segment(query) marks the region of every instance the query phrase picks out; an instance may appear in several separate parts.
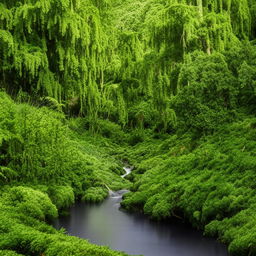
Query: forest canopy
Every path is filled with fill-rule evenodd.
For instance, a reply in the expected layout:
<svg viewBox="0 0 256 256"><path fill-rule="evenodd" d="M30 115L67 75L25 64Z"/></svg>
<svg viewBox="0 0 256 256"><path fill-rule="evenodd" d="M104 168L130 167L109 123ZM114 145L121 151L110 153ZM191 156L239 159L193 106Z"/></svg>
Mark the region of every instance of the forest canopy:
<svg viewBox="0 0 256 256"><path fill-rule="evenodd" d="M196 65L198 61L192 55L205 55L205 59L213 59L212 55L218 53L224 65L229 66L233 53L239 58L229 69L235 80L244 81L255 75L253 69L246 79L243 70L245 64L252 68L252 62L246 58L253 58L248 52L252 51L255 37L255 1L242 0L186 1L182 0L162 1L155 0L141 1L125 1L42 0L38 1L0 1L0 26L1 86L9 93L17 97L30 98L38 102L43 97L49 97L55 100L68 112L89 116L92 128L98 118L107 118L127 127L152 127L155 122L157 130L164 130L175 125L175 106L172 102L173 96L182 94L188 84L184 78L184 67ZM231 82L221 85L227 92ZM235 90L239 91L239 87L248 86L241 82ZM248 51L241 55L240 51ZM224 97L232 98L232 94ZM255 95L254 91L248 92Z"/></svg>

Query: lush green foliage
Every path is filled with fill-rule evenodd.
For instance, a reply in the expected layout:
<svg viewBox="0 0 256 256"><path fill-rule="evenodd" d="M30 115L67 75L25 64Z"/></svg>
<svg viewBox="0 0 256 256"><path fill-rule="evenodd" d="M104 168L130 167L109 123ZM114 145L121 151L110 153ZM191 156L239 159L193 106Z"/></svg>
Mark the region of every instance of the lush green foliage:
<svg viewBox="0 0 256 256"><path fill-rule="evenodd" d="M129 188L129 182L120 177L122 168L118 160L110 155L113 149L118 147L108 140L101 137L94 138L83 129L84 122L79 119L67 121L62 114L44 107L36 108L26 104L16 104L4 93L0 91L0 220L0 250L0 255L58 255L125 255L121 253L114 252L107 248L94 246L85 241L69 237L53 229L42 221L51 220L58 216L58 210L64 210L74 203L75 198L90 201L101 201L108 196L108 189Z"/></svg>
<svg viewBox="0 0 256 256"><path fill-rule="evenodd" d="M108 194L108 192L106 188L105 189L101 187L91 187L93 188L89 188L85 193L82 199L83 201L94 202L99 202L103 200Z"/></svg>
<svg viewBox="0 0 256 256"><path fill-rule="evenodd" d="M107 196L110 189L130 188L130 182L121 178L120 159L131 161L137 168L127 178L134 182L132 192L126 195L123 204L127 209L142 209L147 214L158 219L174 216L188 220L196 227L203 228L207 234L217 236L228 245L233 255L256 255L255 220L255 148L256 77L256 0L31 0L2 0L0 4L0 86L5 92L0 93L0 255L123 255L105 248L93 246L85 241L67 236L41 222L57 216L59 210L67 208L77 199L92 202L99 202Z"/></svg>
<svg viewBox="0 0 256 256"><path fill-rule="evenodd" d="M57 209L50 199L45 193L29 188L19 186L5 189L0 199L0 249L0 255L6 256L33 255L59 256L70 255L79 255L83 256L87 255L114 256L125 255L127 254L111 251L110 248L93 245L85 240L65 235L62 230L58 231L41 221L39 221L45 217L55 217L57 213Z"/></svg>
<svg viewBox="0 0 256 256"><path fill-rule="evenodd" d="M131 31L143 44L134 43L132 53L144 53L130 61L134 71L126 73L130 75L128 82L129 93L124 95L128 111L128 121L132 127L145 128L149 127L159 132L168 132L171 136L156 134L161 141L140 137L131 141L132 146L139 142L126 157L132 160L137 168L129 179L135 182L132 192L125 195L123 205L126 209L139 210L157 219L169 218L173 216L190 221L194 226L205 229L206 234L216 236L229 245L229 251L235 255L256 255L254 229L256 225L253 210L255 206L254 185L255 173L255 119L250 118L250 114L255 114L256 101L255 86L256 76L255 19L253 19L255 10L255 1L126 1L127 5L120 4L128 12L126 16L119 15L119 26Z"/></svg>
<svg viewBox="0 0 256 256"><path fill-rule="evenodd" d="M0 93L0 106L1 110L0 115L0 149L1 155L0 162L1 178L0 182L3 184L14 182L24 182L34 184L38 183L48 185L52 183L53 186L45 192L52 196L53 200L59 207L64 206L66 202L72 203L74 200L73 190L62 185L71 186L74 190L75 194L79 196L88 188L92 186L104 186L104 181L111 188L116 188L116 183L122 183L118 185L123 187L123 181L118 174L114 174L119 166L117 161L113 157L107 156L102 147L108 148L109 152L114 146L109 142L98 139L98 146L93 146L94 142L89 139L90 135L85 133L81 134L78 133L81 125L79 122L70 122L70 129L63 115L50 110L45 107L39 108L32 107L26 104L16 104L4 93ZM63 195L63 198L55 198L57 195ZM104 159L108 159L108 161L103 164ZM111 178L105 179L106 175ZM77 132L73 132L76 128Z"/></svg>
<svg viewBox="0 0 256 256"><path fill-rule="evenodd" d="M188 220L196 227L205 229L207 235L217 236L224 242L230 244L229 249L232 255L255 255L255 238L253 230L256 226L254 210L256 201L255 192L256 142L255 118L247 118L247 119L223 126L213 135L201 138L195 141L189 133L181 136L173 135L161 142L157 141L147 141L138 145L136 151L131 151L131 157L136 159L137 170L133 173L134 184L133 191L125 195L125 199L121 204L126 208L132 210L141 209L147 214L160 220L172 216Z"/></svg>
<svg viewBox="0 0 256 256"><path fill-rule="evenodd" d="M102 73L107 62L107 56L106 49L107 39L101 23L100 10L97 8L104 7L107 3L97 1L65 0L58 1L46 0L38 1L33 0L31 1L1 1L0 10L0 29L1 83L11 94L21 91L27 92L35 97L37 94L54 98L60 102L64 100L70 101L70 105L75 97L79 97L81 111L85 107L87 108L83 111L90 113L92 117L97 113L96 105L99 101L97 85L96 86L97 79L102 79Z"/></svg>
<svg viewBox="0 0 256 256"><path fill-rule="evenodd" d="M194 82L187 80L188 76L196 81L201 78L202 87L207 87L204 93L221 95L225 107L235 104L233 96L242 88L244 93L238 100L255 102L255 94L251 81L255 80L255 55L248 54L251 49L249 41L254 39L256 24L254 20L256 4L255 0L227 0L198 1L194 0L172 0L168 1L150 0L101 1L65 0L56 1L50 0L32 1L21 1L19 5L14 1L2 1L0 8L0 27L1 85L10 93L22 99L31 98L35 101L50 104L60 109L65 105L66 112L71 114L86 113L91 129L98 131L99 125L97 117L107 118L124 126L140 128L150 127L160 131L172 131L176 126L177 109L170 102L173 95L183 95ZM222 77L217 84L212 84L218 77L196 77L195 73L204 62L208 63L202 72L214 74L218 71ZM201 106L201 95L196 95L196 104L203 116L215 111L214 105ZM226 120L226 113L222 113L217 119ZM254 96L248 96L252 91ZM197 65L195 69L189 67ZM240 82L233 83L235 79ZM230 56L235 57L235 62ZM221 73L223 68L226 73Z"/></svg>
<svg viewBox="0 0 256 256"><path fill-rule="evenodd" d="M13 251L7 250L0 250L0 255L3 256L22 256L22 254L19 254Z"/></svg>
<svg viewBox="0 0 256 256"><path fill-rule="evenodd" d="M176 127L177 119L194 119L195 115L197 120L188 121L187 126L193 125L198 130L211 130L216 124L226 122L234 115L229 111L243 104L255 108L255 90L253 85L255 80L255 47L249 41L254 39L255 19L252 18L256 4L255 1L226 1L218 0L208 1L182 0L160 1L153 0L143 1L125 0L127 1L117 1L114 7L119 43L116 48L116 53L119 57L120 69L112 84L107 85L109 99L116 108L108 114L111 119L131 127L142 128L152 127L157 131L172 132ZM243 81L247 81L246 90ZM216 96L220 102L215 102ZM183 113L189 109L191 112ZM250 93L246 93L248 89Z"/></svg>

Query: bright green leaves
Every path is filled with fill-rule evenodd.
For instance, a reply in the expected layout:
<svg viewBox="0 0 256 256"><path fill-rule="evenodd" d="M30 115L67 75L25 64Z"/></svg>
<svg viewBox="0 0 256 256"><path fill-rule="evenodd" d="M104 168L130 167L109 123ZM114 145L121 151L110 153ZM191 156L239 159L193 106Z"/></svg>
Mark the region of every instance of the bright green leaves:
<svg viewBox="0 0 256 256"><path fill-rule="evenodd" d="M15 171L7 167L1 166L0 167L0 182L4 184L9 182L13 180L18 177L18 173Z"/></svg>
<svg viewBox="0 0 256 256"><path fill-rule="evenodd" d="M180 89L185 86L191 86L195 92L199 88L203 88L208 91L201 92L205 95L202 97L210 97L204 99L204 102L209 102L210 98L213 102L216 96L221 97L225 97L230 102L226 102L227 106L232 105L232 98L235 98L238 92L238 88L235 87L235 79L230 71L223 55L217 53L210 56L199 52L195 52L194 54L190 55L190 57L182 66L181 71L179 75L179 80L178 85ZM226 92L228 95L224 96ZM198 96L195 93L194 96ZM213 95L214 99L212 97Z"/></svg>
<svg viewBox="0 0 256 256"><path fill-rule="evenodd" d="M105 153L105 146L108 151L112 150L110 144L99 139L100 146L96 146L94 140L90 142L91 135L84 135L80 137L73 131L67 127L67 122L64 118L63 114L45 107L37 108L24 104L16 104L4 93L0 93L0 184L9 184L16 181L30 182L33 184L57 184L60 186L53 186L48 190L42 189L42 191L47 192L52 199L55 205L62 209L74 201L74 195L81 197L86 189L95 186L101 187L105 184L112 189L116 188L119 189L130 186L120 176L112 171L114 162L116 165L116 160L108 157ZM95 131L105 136L121 143L125 140L125 134L117 124L97 119L96 118ZM59 110L60 106L53 98L46 97L42 99L42 104L48 104L52 109ZM72 126L75 131L78 130L83 134L86 125L84 120L79 120L82 122L79 126L76 119ZM105 163L105 159L109 159L109 163ZM89 122L92 120L88 118ZM72 186L73 190L69 187Z"/></svg>
<svg viewBox="0 0 256 256"><path fill-rule="evenodd" d="M36 90L38 91L42 91L43 93L43 95L47 95L55 100L57 100L57 103L61 101L61 86L57 80L55 74L46 69L39 72L38 79Z"/></svg>
<svg viewBox="0 0 256 256"><path fill-rule="evenodd" d="M143 53L142 46L137 33L131 32L123 32L121 33L120 34L119 43L117 46L119 57L120 55L122 65L120 71L120 75L122 79L122 80L129 79L130 79L135 71L135 64L140 60L141 60Z"/></svg>
<svg viewBox="0 0 256 256"><path fill-rule="evenodd" d="M152 35L153 42L157 49L162 50L167 47L171 48L171 44L174 44L175 49L176 47L182 48L185 52L197 49L203 50L209 54L214 50L221 51L229 47L237 35L240 38L248 38L250 35L251 22L250 24L250 11L248 7L248 1L232 1L232 5L224 5L221 3L213 3L219 1L213 1L206 6L202 6L202 2L198 1L198 6L193 3L189 5L184 4L179 1L172 1L168 4L164 6L155 14L158 18L151 24L154 24L151 31L154 31ZM208 11L203 12L203 8Z"/></svg>
<svg viewBox="0 0 256 256"><path fill-rule="evenodd" d="M1 220L0 225L0 256L42 255L54 256L75 255L88 256L92 255L105 256L126 256L126 253L116 252L111 250L107 247L99 246L90 244L88 241L66 235L64 229L58 231L51 226L42 221L47 220L57 216L57 209L46 194L35 189L23 186L17 186L19 187L5 188L0 200L0 216ZM56 186L48 189L52 189L51 193L55 193L54 195L61 205L65 205L65 198L67 199L66 203L70 203L68 194L71 192L71 188Z"/></svg>
<svg viewBox="0 0 256 256"><path fill-rule="evenodd" d="M24 214L41 220L45 220L45 218L53 218L57 217L57 210L55 205L53 205L51 201L47 195L39 191L31 189L31 188L19 186L20 187L15 187L11 188L9 192L3 195L3 201L6 206L11 206L16 207L16 209L20 212Z"/></svg>
<svg viewBox="0 0 256 256"><path fill-rule="evenodd" d="M67 106L75 97L79 103L80 114L87 115L91 122L91 130L96 130L97 118L109 118L116 121L124 127L132 123L135 116L128 116L133 111L145 103L162 118L160 126L164 127L161 131L167 131L168 115L172 108L170 103L172 96L177 94L179 90L179 84L178 80L181 63L187 63L188 56L199 49L209 55L230 49L235 45L240 47L239 39L248 39L253 37L253 10L256 6L254 2L246 0L210 0L206 1L198 0L189 1L177 0L162 1L154 0L143 1L139 0L135 1L130 0L120 1L43 0L37 1L31 0L19 5L14 1L3 1L0 7L0 38L1 74L2 86L14 95L21 90L33 95L48 96ZM139 121L135 126L140 128L144 125Z"/></svg>
<svg viewBox="0 0 256 256"><path fill-rule="evenodd" d="M13 16L11 10L8 10L4 4L0 3L0 19L1 29L11 29L13 25L12 23L13 21Z"/></svg>
<svg viewBox="0 0 256 256"><path fill-rule="evenodd" d="M75 96L80 98L85 111L92 106L95 116L94 105L100 105L93 99L98 97L97 92L97 79L101 76L105 63L103 65L105 45L103 41L104 35L98 10L91 2L63 0L56 1L46 0L28 1L18 6L12 2L7 2L0 5L0 41L3 42L3 47L0 47L0 53L2 61L2 68L1 77L4 82L3 86L9 91L12 90L12 93L17 93L20 88L29 93L35 92L45 96L49 96L54 98L59 101L63 99L68 100ZM17 86L11 88L7 85L12 83L12 79ZM10 75L14 72L18 73L19 77Z"/></svg>
<svg viewBox="0 0 256 256"><path fill-rule="evenodd" d="M62 163L61 157L65 143L63 140L66 130L61 122L62 115L46 109L47 108L36 109L27 105L15 105L3 92L0 101L1 110L0 123L0 150L1 154L0 165L8 167L3 173L7 180L11 180L21 176L24 179L28 178L32 180L35 179L48 179L63 171L61 161ZM15 170L15 175L11 174L8 170Z"/></svg>
<svg viewBox="0 0 256 256"><path fill-rule="evenodd" d="M237 106L237 97L239 93L239 86L235 78L229 69L225 59L223 55L216 53L210 55L200 52L196 52L188 56L181 68L178 80L178 94L172 98L171 103L179 119L185 126L198 129L197 132L202 131L206 132L215 129L217 125L227 121L228 117L228 112Z"/></svg>
<svg viewBox="0 0 256 256"><path fill-rule="evenodd" d="M180 47L184 49L189 47L190 42L195 39L195 32L198 21L196 9L188 5L174 3L164 7L155 14L158 18L153 26L152 31L153 31L152 38L153 45L159 50L166 50L166 47L171 48L171 43L176 47Z"/></svg>
<svg viewBox="0 0 256 256"><path fill-rule="evenodd" d="M43 70L48 68L48 61L46 53L44 52L38 47L33 46L29 45L22 45L17 51L14 57L15 63L14 61L14 65L15 69L19 72L20 77L23 77L23 70L26 70L31 80L38 76L39 72L39 70Z"/></svg>
<svg viewBox="0 0 256 256"><path fill-rule="evenodd" d="M13 38L10 32L9 32L5 30L0 30L0 38L1 42L7 44L7 52L10 52L8 51L13 50L14 44Z"/></svg>
<svg viewBox="0 0 256 256"><path fill-rule="evenodd" d="M230 23L230 17L221 13L217 13L209 12L204 18L202 26L198 29L198 38L201 38L198 42L202 50L206 51L209 55L214 51L222 51L231 46L231 45L236 39L235 35L232 32L232 27Z"/></svg>
<svg viewBox="0 0 256 256"><path fill-rule="evenodd" d="M205 229L207 234L218 238L223 242L229 245L229 250L232 255L254 255L256 239L254 234L256 225L255 212L255 169L256 165L255 154L256 145L255 138L256 133L255 118L249 118L242 121L223 125L214 134L198 138L198 133L185 133L179 136L175 135L169 136L163 141L151 139L134 146L130 154L136 166L133 172L134 184L134 192L127 193L124 197L122 204L127 210L142 210L152 218L161 219L172 217L177 217L189 221L195 227ZM221 62L219 58L216 63Z"/></svg>
<svg viewBox="0 0 256 256"><path fill-rule="evenodd" d="M149 198L144 206L143 211L144 209L145 214L151 215L153 218L158 219L160 220L171 216L171 212L170 211L171 205L170 203L164 194L158 193Z"/></svg>
<svg viewBox="0 0 256 256"><path fill-rule="evenodd" d="M11 164L15 169L18 168L23 176L32 179L36 177L40 179L48 179L63 171L62 164L60 159L65 142L63 141L65 130L61 122L62 116L46 109L35 110L26 105L19 105L17 111L15 122L16 122L16 131L22 139L20 146L16 146L14 151L10 151L11 158L14 160Z"/></svg>
<svg viewBox="0 0 256 256"><path fill-rule="evenodd" d="M247 39L251 34L251 15L249 7L250 1L244 0L232 0L231 3L231 19L232 27L234 32L239 38L243 39Z"/></svg>
<svg viewBox="0 0 256 256"><path fill-rule="evenodd" d="M75 197L73 189L69 186L55 186L57 185L48 187L47 191L46 191L54 205L56 205L57 209L65 209L67 208L75 202Z"/></svg>
<svg viewBox="0 0 256 256"><path fill-rule="evenodd" d="M246 62L243 62L239 70L239 80L241 84L241 88L240 90L242 103L248 106L249 106L250 111L255 111L256 107L255 103L256 101L256 62L253 63L251 65ZM256 57L255 60L256 61Z"/></svg>
<svg viewBox="0 0 256 256"><path fill-rule="evenodd" d="M149 109L158 112L158 116L163 117L163 131L167 130L168 114L172 109L172 97L178 93L181 88L181 81L185 71L192 70L194 65L198 65L193 74L189 72L186 83L192 85L188 90L197 90L199 86L205 94L215 95L214 91L224 102L220 104L225 107L235 107L238 91L237 77L233 77L223 57L214 61L215 57L195 62L188 62L192 55L197 55L199 50L209 55L214 55L218 52L223 52L235 46L241 47L240 39L248 39L251 35L251 21L250 4L247 0L241 1L225 1L219 0L199 1L181 1L177 0L163 1L141 1L126 1L122 3L117 2L114 6L116 17L117 36L119 40L112 64L115 70L114 81L118 81L124 89L121 93L122 97L113 97L109 99L114 103L123 99L128 122L124 122L120 115L119 122L123 124L132 124L134 117L130 113L129 108L138 110L143 103L150 105ZM207 114L206 98L201 102L200 95L195 96L203 106L199 106L204 113L202 119L211 119L215 114L211 108ZM207 72L203 61L213 62L207 66ZM133 81L137 81L138 87L133 89ZM201 73L201 69L205 77L199 77L196 73ZM222 113L220 119L225 119L225 113ZM220 61L219 67L212 63ZM139 121L136 127L143 127ZM218 72L218 77L214 77L214 72ZM226 73L221 74L222 67ZM181 64L185 65L180 71ZM120 73L115 71L120 68ZM209 113L210 118L206 117Z"/></svg>
<svg viewBox="0 0 256 256"><path fill-rule="evenodd" d="M107 197L108 193L107 189L106 188L98 187L91 187L93 188L89 188L84 194L82 198L82 201L89 202L100 202L104 200Z"/></svg>

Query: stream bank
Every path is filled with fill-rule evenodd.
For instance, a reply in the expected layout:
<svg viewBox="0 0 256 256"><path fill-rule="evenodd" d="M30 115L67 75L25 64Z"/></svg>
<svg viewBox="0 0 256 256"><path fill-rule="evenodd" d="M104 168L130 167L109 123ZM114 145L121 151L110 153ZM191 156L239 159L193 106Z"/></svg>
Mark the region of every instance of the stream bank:
<svg viewBox="0 0 256 256"><path fill-rule="evenodd" d="M161 256L228 256L227 248L223 245L211 238L205 238L200 231L194 230L189 226L177 220L173 221L157 222L151 220L140 213L130 213L120 209L120 204L123 195L128 190L121 190L114 192L110 192L108 198L100 204L88 204L80 202L75 204L70 210L70 215L62 217L55 221L54 226L56 229L65 228L68 234L82 238L87 239L92 243L99 245L106 245L115 250L124 251L130 255ZM125 168L126 174L122 175L124 177L130 173L131 169Z"/></svg>

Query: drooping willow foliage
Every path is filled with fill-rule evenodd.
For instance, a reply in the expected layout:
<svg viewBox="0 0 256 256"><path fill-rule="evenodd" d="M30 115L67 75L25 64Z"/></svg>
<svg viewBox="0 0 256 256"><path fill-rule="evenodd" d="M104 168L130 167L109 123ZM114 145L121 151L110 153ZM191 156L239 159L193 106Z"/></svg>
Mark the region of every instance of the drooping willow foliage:
<svg viewBox="0 0 256 256"><path fill-rule="evenodd" d="M148 12L146 20L149 30L149 43L155 51L157 51L164 61L161 61L163 67L161 70L164 74L167 70L167 76L170 76L170 69L171 71L174 63L183 60L185 55L196 50L200 50L205 52L210 55L213 51L223 51L240 42L238 39L247 39L251 37L252 33L251 15L248 1L222 1L224 0L204 1L201 0L193 1L171 0L173 1L152 1L154 8Z"/></svg>
<svg viewBox="0 0 256 256"><path fill-rule="evenodd" d="M241 42L255 39L256 23L255 15L256 1L252 0L130 0L123 1L117 0L38 0L11 1L3 0L0 5L0 83L8 92L15 95L25 91L34 98L45 96L52 98L71 107L76 104L81 114L87 115L92 127L96 124L98 118L108 118L124 126L128 125L132 127L158 126L166 128L170 123L174 124L176 119L172 104L172 97L178 94L181 89L179 81L183 64L187 65L191 59L190 55L195 51L200 51L210 56L216 52L224 53L234 47L241 47Z"/></svg>
<svg viewBox="0 0 256 256"><path fill-rule="evenodd" d="M252 33L252 22L250 7L253 1L244 0L240 1L209 0L208 1L198 0L190 0L186 1L180 0L174 0L170 1L162 1L162 6L157 8L149 17L148 21L147 21L150 26L152 42L159 49L167 43L182 47L185 52L190 51L196 48L206 51L210 54L212 50L221 51L232 44L235 36L241 39L247 39L251 37Z"/></svg>
<svg viewBox="0 0 256 256"><path fill-rule="evenodd" d="M180 84L182 65L193 64L191 60L191 54L196 51L200 51L210 56L216 52L224 53L235 47L242 47L242 41L253 40L255 35L255 25L254 12L256 4L255 0L167 0L134 1L129 0L116 4L115 10L117 18L116 25L119 36L116 50L119 62L119 75L113 78L120 94L120 87L123 94L117 98L122 98L123 104L122 112L126 111L128 124L135 118L131 113L135 109L140 112L141 101L152 107L147 107L148 112L156 111L157 120L165 127L169 121L174 124L176 119L171 103L172 99L181 89ZM141 119L145 119L146 113L135 122L141 127Z"/></svg>
<svg viewBox="0 0 256 256"><path fill-rule="evenodd" d="M99 8L104 7L107 3L100 1L68 0L41 0L7 1L3 0L0 5L0 30L1 84L9 93L16 93L20 90L27 92L30 94L48 96L57 99L58 101L69 100L75 97L79 97L81 104L81 109L85 108L85 112L94 115L99 98L97 83L101 78L103 69L105 64L105 35L102 28Z"/></svg>

